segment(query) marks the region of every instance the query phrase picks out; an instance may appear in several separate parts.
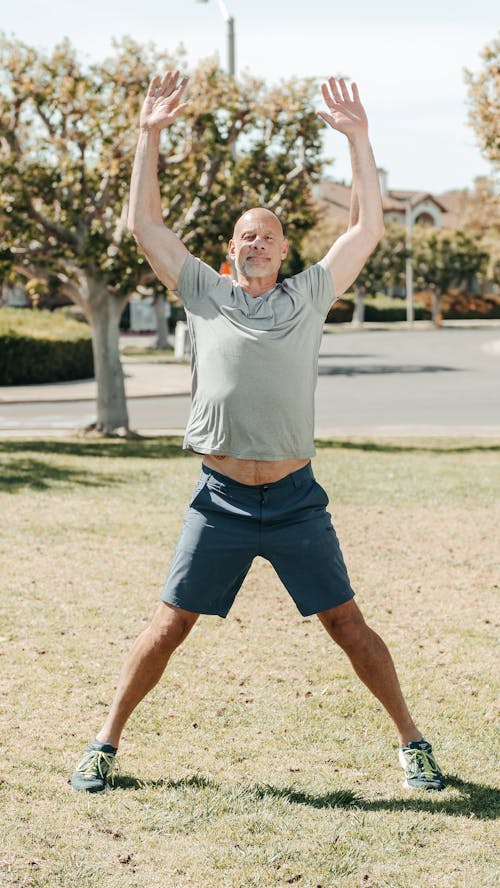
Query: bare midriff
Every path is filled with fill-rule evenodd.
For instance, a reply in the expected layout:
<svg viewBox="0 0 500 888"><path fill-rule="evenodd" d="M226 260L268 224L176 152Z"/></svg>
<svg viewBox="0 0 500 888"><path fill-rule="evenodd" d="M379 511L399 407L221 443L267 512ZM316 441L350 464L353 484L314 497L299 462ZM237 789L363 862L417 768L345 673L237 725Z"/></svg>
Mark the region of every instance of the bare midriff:
<svg viewBox="0 0 500 888"><path fill-rule="evenodd" d="M257 485L273 483L302 468L310 462L309 458L299 459L290 459L271 461L240 459L230 456L208 454L203 456L203 463L209 468L243 484L252 485Z"/></svg>

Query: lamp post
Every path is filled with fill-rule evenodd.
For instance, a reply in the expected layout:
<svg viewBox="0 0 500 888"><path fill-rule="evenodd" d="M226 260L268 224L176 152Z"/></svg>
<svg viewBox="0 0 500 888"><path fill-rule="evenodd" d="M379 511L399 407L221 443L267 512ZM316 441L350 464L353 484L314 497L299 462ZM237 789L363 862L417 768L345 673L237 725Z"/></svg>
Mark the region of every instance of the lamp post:
<svg viewBox="0 0 500 888"><path fill-rule="evenodd" d="M409 327L413 326L414 318L413 291L412 245L412 231L413 225L411 200L406 200L406 246L407 250L406 267L406 305L407 323Z"/></svg>
<svg viewBox="0 0 500 888"><path fill-rule="evenodd" d="M235 77L235 24L233 16L230 13L224 0L218 0L221 13L227 24L227 66L228 72L231 77ZM197 2L204 3L210 2L208 0L197 0Z"/></svg>

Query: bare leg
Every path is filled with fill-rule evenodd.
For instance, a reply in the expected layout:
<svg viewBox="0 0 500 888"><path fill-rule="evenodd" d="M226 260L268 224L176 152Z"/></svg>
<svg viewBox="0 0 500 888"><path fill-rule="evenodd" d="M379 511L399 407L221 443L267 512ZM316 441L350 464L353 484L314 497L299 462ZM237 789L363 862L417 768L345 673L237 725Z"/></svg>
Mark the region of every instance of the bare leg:
<svg viewBox="0 0 500 888"><path fill-rule="evenodd" d="M118 747L121 734L125 723L136 706L157 683L161 677L172 653L188 635L199 615L161 602L154 615L151 623L136 639L124 663L120 674L118 686L108 715L96 738L100 741Z"/></svg>
<svg viewBox="0 0 500 888"><path fill-rule="evenodd" d="M403 696L391 656L383 640L372 630L367 625L357 605L352 600L337 607L318 613L318 617L332 638L347 654L357 675L385 708L395 724L401 745L406 745L412 741L422 739L422 735L411 718L408 708Z"/></svg>

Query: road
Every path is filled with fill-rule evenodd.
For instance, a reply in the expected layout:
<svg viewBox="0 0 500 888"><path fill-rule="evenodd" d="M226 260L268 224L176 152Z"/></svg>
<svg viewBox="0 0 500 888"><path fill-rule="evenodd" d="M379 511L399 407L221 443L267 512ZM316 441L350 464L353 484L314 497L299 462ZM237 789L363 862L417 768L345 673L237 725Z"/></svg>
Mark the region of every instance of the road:
<svg viewBox="0 0 500 888"><path fill-rule="evenodd" d="M500 436L500 331L496 329L475 329L453 328L416 330L396 329L348 331L325 332L322 340L316 401L316 433L320 436L351 434L472 434ZM95 418L92 401L0 404L0 430L77 429L89 424ZM131 427L142 431L183 430L189 411L189 397L174 394L167 396L128 398Z"/></svg>

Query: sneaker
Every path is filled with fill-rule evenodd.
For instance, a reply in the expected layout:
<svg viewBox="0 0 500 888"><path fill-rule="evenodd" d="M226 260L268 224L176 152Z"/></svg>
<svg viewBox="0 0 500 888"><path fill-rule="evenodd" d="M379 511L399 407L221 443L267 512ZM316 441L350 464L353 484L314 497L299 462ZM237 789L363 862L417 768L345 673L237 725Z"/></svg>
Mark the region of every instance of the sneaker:
<svg viewBox="0 0 500 888"><path fill-rule="evenodd" d="M445 779L432 753L432 746L425 740L411 742L407 745L399 748L399 760L406 773L404 784L407 788L417 788L429 790L442 790L445 785Z"/></svg>
<svg viewBox="0 0 500 888"><path fill-rule="evenodd" d="M97 740L89 744L86 754L77 766L71 778L71 785L77 791L81 790L89 792L103 792L107 786L107 778L111 776L115 764L116 748L109 744L102 743Z"/></svg>

